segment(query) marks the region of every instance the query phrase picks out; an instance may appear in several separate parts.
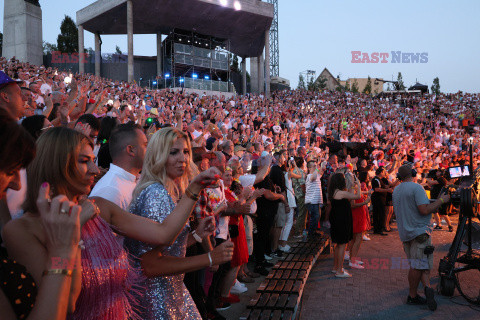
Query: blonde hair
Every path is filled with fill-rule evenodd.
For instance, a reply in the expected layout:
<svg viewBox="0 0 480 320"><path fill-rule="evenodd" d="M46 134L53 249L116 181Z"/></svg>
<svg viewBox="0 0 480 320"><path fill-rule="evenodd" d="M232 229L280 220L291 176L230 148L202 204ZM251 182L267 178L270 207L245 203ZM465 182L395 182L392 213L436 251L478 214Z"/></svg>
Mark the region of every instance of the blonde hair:
<svg viewBox="0 0 480 320"><path fill-rule="evenodd" d="M93 143L83 134L72 129L61 127L57 127L48 130L39 137L37 141L37 155L27 169L27 188L26 199L23 205L24 210L33 213L37 213L38 209L36 203L40 186L45 182L50 183L51 197L52 198L60 194L71 195L77 195L81 193L82 186L77 185L82 178L79 174L77 163L78 156L82 143L88 144L93 148Z"/></svg>
<svg viewBox="0 0 480 320"><path fill-rule="evenodd" d="M141 176L133 192L133 199L136 199L140 194L142 190L155 183L159 183L163 185L174 201L178 201L190 182L198 171L192 161L191 144L186 133L183 132L173 127L166 127L156 132L149 141L145 155ZM166 169L166 165L173 143L179 139L185 139L188 148L190 152L188 156L185 174L176 181L172 180L167 174Z"/></svg>

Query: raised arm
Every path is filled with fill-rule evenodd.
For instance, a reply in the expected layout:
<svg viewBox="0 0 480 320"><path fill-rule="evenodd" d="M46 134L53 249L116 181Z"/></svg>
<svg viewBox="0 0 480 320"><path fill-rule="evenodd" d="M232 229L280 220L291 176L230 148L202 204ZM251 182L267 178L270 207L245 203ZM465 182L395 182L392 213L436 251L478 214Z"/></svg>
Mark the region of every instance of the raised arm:
<svg viewBox="0 0 480 320"><path fill-rule="evenodd" d="M108 222L116 228L118 232L133 239L154 245L172 245L179 233L184 227L193 210L196 201L184 194L173 210L161 223L155 222L150 219L133 214L123 210L111 202L102 198L94 198L100 210L102 218ZM188 187L190 192L197 195L204 187L217 182L220 172L215 168L212 168L199 174Z"/></svg>

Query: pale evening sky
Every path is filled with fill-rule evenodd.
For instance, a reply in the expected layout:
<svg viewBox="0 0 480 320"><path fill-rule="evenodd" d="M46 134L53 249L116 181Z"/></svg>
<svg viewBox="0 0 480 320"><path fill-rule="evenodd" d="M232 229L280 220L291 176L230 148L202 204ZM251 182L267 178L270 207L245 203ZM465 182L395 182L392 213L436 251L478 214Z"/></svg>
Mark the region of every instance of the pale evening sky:
<svg viewBox="0 0 480 320"><path fill-rule="evenodd" d="M470 0L446 1L407 0L390 2L373 0L369 1L340 0L336 1L312 0L279 0L280 76L290 80L292 87L296 87L299 73L308 69L314 70L319 74L326 66L334 76L340 75L342 80L351 77L379 77L390 80L400 71L407 86L414 84L415 80L430 86L434 77L439 77L442 92L455 92L459 90L480 93L480 18L480 1ZM66 0L40 0L43 13L43 40L55 44L61 22L65 14L71 16L75 21L76 11L94 2L93 0L78 1ZM386 63L351 63L352 57L351 51L359 51L369 53L399 51L406 53L428 53L428 63L391 63L391 55ZM155 35L139 35L134 37L134 45L135 55L156 55ZM125 53L127 46L127 36L103 36L102 52L114 52L117 44ZM94 47L94 35L86 31L85 36L85 47ZM0 27L3 31L3 6L0 6Z"/></svg>

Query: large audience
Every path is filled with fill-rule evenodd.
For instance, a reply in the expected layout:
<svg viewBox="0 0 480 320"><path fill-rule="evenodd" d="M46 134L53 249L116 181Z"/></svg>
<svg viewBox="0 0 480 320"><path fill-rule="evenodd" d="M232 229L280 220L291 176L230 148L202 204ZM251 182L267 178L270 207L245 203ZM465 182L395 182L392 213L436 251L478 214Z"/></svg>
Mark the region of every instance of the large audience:
<svg viewBox="0 0 480 320"><path fill-rule="evenodd" d="M230 97L190 93L183 90L149 89L130 83L63 71L1 58L0 63L0 208L1 246L0 305L9 319L75 319L225 319L219 312L240 301L239 295L247 291L245 284L269 273L273 259L280 259L288 253L291 241L305 241L327 229L335 245L333 274L340 279L353 276L342 267L346 258L351 269L362 269L361 243L369 240L369 230L376 236L387 236L394 216L392 193L399 182L396 175L398 168L407 161L416 169L415 181L424 186L434 200L450 179L445 173L448 167L470 165L470 146L474 168L480 161L480 95L467 93L431 94L388 93L377 96L346 92L287 90L273 92L270 97L252 94ZM436 215L436 228L442 228L441 218L454 230L447 215L455 212L455 207L443 206Z"/></svg>

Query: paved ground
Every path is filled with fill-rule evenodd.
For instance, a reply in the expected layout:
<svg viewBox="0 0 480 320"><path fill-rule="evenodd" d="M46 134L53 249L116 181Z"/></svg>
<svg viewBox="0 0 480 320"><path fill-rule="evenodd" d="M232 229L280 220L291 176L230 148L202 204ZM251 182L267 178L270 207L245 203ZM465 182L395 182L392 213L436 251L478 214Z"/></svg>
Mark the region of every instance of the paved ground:
<svg viewBox="0 0 480 320"><path fill-rule="evenodd" d="M454 297L437 296L438 309L434 312L429 311L425 306L413 306L405 304L408 293L407 273L408 267L402 267L402 261L405 257L397 231L392 231L387 237L371 235L372 240L363 242L360 251L361 257L365 262L366 270L347 270L353 274L353 278L345 279L336 279L330 272L333 266L333 255L321 259L317 262L309 277L303 295L300 319L432 319L480 319L480 306L470 307L456 289ZM432 285L436 287L438 280L438 265L439 259L446 255L455 232L449 233L444 226L444 230L434 231L432 238L436 250L434 256L434 266ZM473 280L480 285L480 278L477 273Z"/></svg>

